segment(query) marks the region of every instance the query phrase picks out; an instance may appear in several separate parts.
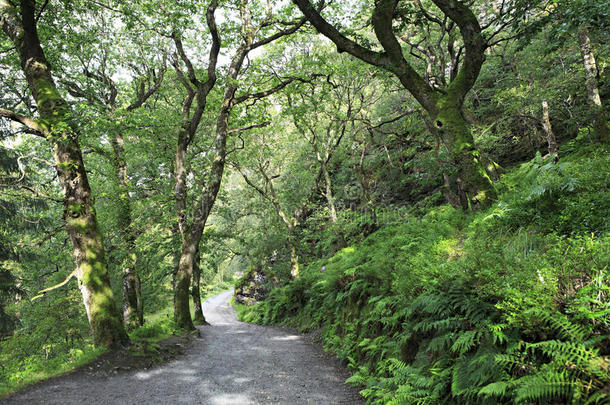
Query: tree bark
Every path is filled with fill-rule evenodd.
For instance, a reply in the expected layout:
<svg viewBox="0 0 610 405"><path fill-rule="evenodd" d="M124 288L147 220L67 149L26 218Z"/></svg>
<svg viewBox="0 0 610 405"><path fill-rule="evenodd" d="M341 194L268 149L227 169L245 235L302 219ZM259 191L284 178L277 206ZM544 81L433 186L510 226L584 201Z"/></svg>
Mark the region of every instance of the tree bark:
<svg viewBox="0 0 610 405"><path fill-rule="evenodd" d="M296 245L291 236L288 241L290 249L290 266L291 276L294 280L300 276L299 257L297 252Z"/></svg>
<svg viewBox="0 0 610 405"><path fill-rule="evenodd" d="M195 325L208 325L203 314L200 291L201 270L200 266L201 258L199 248L196 253L195 260L193 265L193 269L192 288L191 292L194 308L194 316L193 320Z"/></svg>
<svg viewBox="0 0 610 405"><path fill-rule="evenodd" d="M594 118L594 135L597 141L602 142L608 142L610 132L606 117L606 113L599 94L598 71L596 61L591 48L588 30L585 26L580 26L578 33L578 42L585 70L587 97L593 110Z"/></svg>
<svg viewBox="0 0 610 405"><path fill-rule="evenodd" d="M0 21L3 29L14 43L20 58L21 66L38 107L41 125L44 129L45 136L52 148L58 176L64 195L64 216L67 231L73 246L73 252L76 264L75 274L82 294L95 346L117 347L125 345L129 340L124 328L112 293L102 241L98 228L91 192L78 141L78 131L72 117L72 112L67 102L62 98L57 89L38 37L35 16L35 2L31 0L22 0L19 20L15 8L5 0L0 2Z"/></svg>
<svg viewBox="0 0 610 405"><path fill-rule="evenodd" d="M189 303L189 291L198 242L187 240L182 245L178 268L174 280L174 321L177 328L188 330L196 330L191 317Z"/></svg>
<svg viewBox="0 0 610 405"><path fill-rule="evenodd" d="M558 148L555 136L553 131L549 116L549 107L546 100L542 101L543 113L542 124L547 138L548 144L548 148L549 156L554 157L554 159L558 159Z"/></svg>
<svg viewBox="0 0 610 405"><path fill-rule="evenodd" d="M131 207L131 200L129 194L129 181L127 173L127 164L124 156L125 154L123 136L117 132L112 140L112 144L114 155L113 164L118 185L118 201L119 205L118 220L119 231L121 234L127 250L127 254L123 260L122 281L123 303L123 320L126 327L131 328L143 325L143 306L141 296L141 282L136 269L137 261L136 242L136 237L132 222Z"/></svg>
<svg viewBox="0 0 610 405"><path fill-rule="evenodd" d="M329 210L330 221L333 223L337 223L338 220L337 215L334 196L332 190L332 181L327 167L325 163L321 161L321 167L323 174L325 182L325 190L324 194L327 200L327 203Z"/></svg>
<svg viewBox="0 0 610 405"><path fill-rule="evenodd" d="M455 207L465 210L482 208L487 206L496 199L497 195L491 181L482 164L481 159L475 145L470 126L462 114L462 104L450 94L440 99L437 108L438 113L429 115L447 154L450 166L455 170L452 174L444 173L446 191L442 192L448 201Z"/></svg>

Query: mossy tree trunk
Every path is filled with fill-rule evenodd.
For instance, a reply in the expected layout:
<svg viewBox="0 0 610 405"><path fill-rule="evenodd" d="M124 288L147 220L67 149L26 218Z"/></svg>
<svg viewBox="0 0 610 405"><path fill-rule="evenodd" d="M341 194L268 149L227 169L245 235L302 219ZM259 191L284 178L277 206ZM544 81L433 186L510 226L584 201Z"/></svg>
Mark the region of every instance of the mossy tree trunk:
<svg viewBox="0 0 610 405"><path fill-rule="evenodd" d="M38 107L40 134L46 138L52 147L58 177L64 193L64 217L68 234L72 243L76 267L73 274L77 278L79 287L82 294L95 345L99 346L114 347L125 345L129 339L123 327L122 321L114 299L110 283L101 235L99 234L93 200L78 140L78 130L72 118L72 112L68 104L60 95L51 74L51 68L45 57L37 32L35 14L35 0L21 0L20 16L10 2L3 0L0 3L0 21L3 29L13 42L20 58L21 66Z"/></svg>
<svg viewBox="0 0 610 405"><path fill-rule="evenodd" d="M446 161L441 157L441 164L448 164L444 171L445 177L445 183L443 193L448 201L455 207L465 210L488 206L497 196L490 178L485 169L475 145L469 123L462 113L462 104L450 95L439 99L436 110L428 111L429 116L442 143L442 148L440 156L446 156Z"/></svg>
<svg viewBox="0 0 610 405"><path fill-rule="evenodd" d="M136 242L136 236L132 221L131 204L131 200L129 194L129 181L127 173L127 164L124 156L125 152L123 137L120 133L116 133L112 141L112 145L114 154L113 164L118 184L118 203L119 207L118 218L118 224L127 252L122 265L123 319L126 327L131 328L143 325L143 307L141 295L141 282L136 270L137 261Z"/></svg>
<svg viewBox="0 0 610 405"><path fill-rule="evenodd" d="M193 265L193 276L192 281L191 292L194 308L194 314L193 321L195 325L206 325L207 323L203 314L200 291L201 271L200 265L201 263L201 255L199 249L196 253L195 259Z"/></svg>
<svg viewBox="0 0 610 405"><path fill-rule="evenodd" d="M190 311L189 302L189 289L191 282L192 273L199 241L190 240L182 244L182 248L177 271L174 278L174 320L176 327L187 330L195 330Z"/></svg>
<svg viewBox="0 0 610 405"><path fill-rule="evenodd" d="M127 162L125 156L125 146L120 120L116 118L118 108L117 101L119 94L119 89L114 81L106 72L103 66L94 71L90 71L88 65L84 63L84 73L87 78L96 81L104 91L100 90L106 96L97 97L81 88L78 84L67 80L61 82L67 86L67 90L73 97L85 99L92 105L97 105L106 110L113 122L119 123L114 131L114 135L111 139L112 154L99 147L93 150L111 161L114 171L114 177L117 183L117 196L119 233L126 251L122 261L122 278L123 316L126 326L131 327L141 326L144 320L143 315L143 306L141 296L141 284L136 268L138 255L136 243L137 235L136 229L132 221L131 199L128 193L131 189L127 172ZM142 106L161 86L166 69L164 60L163 66L157 70L153 69L144 69L148 77L142 78L134 100L126 107L124 111L132 111Z"/></svg>

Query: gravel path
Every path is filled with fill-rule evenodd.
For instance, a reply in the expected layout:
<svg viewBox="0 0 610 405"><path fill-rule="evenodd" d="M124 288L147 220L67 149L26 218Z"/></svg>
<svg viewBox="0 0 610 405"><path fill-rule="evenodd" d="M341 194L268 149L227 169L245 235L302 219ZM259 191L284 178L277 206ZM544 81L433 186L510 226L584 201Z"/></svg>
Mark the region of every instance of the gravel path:
<svg viewBox="0 0 610 405"><path fill-rule="evenodd" d="M200 327L201 338L194 339L184 354L164 365L148 370L122 373L108 377L94 377L85 374L75 373L37 385L8 399L6 403L25 404L208 404L214 405L283 404L359 404L363 403L355 390L343 384L349 374L337 361L324 353L316 346L308 343L300 336L287 329L262 326L238 322L233 308L227 304L232 292L225 292L208 299L203 306L206 319L211 325Z"/></svg>

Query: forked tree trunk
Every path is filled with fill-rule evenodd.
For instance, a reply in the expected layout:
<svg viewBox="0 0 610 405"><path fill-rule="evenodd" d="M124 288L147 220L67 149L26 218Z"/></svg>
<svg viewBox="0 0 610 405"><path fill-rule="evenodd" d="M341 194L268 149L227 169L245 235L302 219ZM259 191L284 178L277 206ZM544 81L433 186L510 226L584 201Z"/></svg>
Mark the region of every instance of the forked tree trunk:
<svg viewBox="0 0 610 405"><path fill-rule="evenodd" d="M198 248L193 266L193 270L192 287L191 293L194 307L194 314L193 321L195 325L205 325L209 323L207 323L203 314L200 291L201 270L200 266L201 260L201 256Z"/></svg>
<svg viewBox="0 0 610 405"><path fill-rule="evenodd" d="M78 132L69 106L59 93L52 78L50 66L46 59L40 43L36 27L35 12L35 0L21 0L21 21L19 21L13 6L4 0L0 0L0 16L2 28L12 40L19 54L22 68L33 96L36 101L42 127L53 151L58 177L64 193L64 217L68 234L72 243L76 266L75 273L82 294L95 345L100 346L115 347L124 345L129 341L112 293L102 241L98 228L94 206L78 140Z"/></svg>
<svg viewBox="0 0 610 405"><path fill-rule="evenodd" d="M471 131L462 113L464 99L476 81L485 58L486 42L477 18L467 3L453 0L431 0L445 16L457 25L464 43L464 58L451 83L442 92L432 88L424 78L420 76L405 58L405 54L393 30L398 0L375 0L371 21L375 35L384 52L375 51L351 40L326 21L308 0L292 0L315 28L321 33L334 42L340 52L347 52L367 63L392 72L427 112L436 127L445 147L451 169L446 174L449 181L444 188L458 197L460 207L464 209L475 209L489 206L496 197L496 192L476 149Z"/></svg>

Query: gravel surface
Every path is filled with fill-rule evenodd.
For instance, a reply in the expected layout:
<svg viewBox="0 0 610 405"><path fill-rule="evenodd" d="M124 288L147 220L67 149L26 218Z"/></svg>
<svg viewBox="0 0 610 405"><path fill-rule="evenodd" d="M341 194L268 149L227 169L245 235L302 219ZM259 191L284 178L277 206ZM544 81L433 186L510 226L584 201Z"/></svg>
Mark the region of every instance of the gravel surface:
<svg viewBox="0 0 610 405"><path fill-rule="evenodd" d="M183 355L161 366L154 368L104 377L75 373L39 384L3 401L3 403L20 404L209 404L213 405L284 404L363 404L356 390L347 386L344 382L349 375L336 359L326 354L317 346L309 343L301 336L288 329L262 326L238 322L234 309L227 304L232 292L225 292L208 299L203 305L205 318L212 325L199 327L201 338L194 339Z"/></svg>

